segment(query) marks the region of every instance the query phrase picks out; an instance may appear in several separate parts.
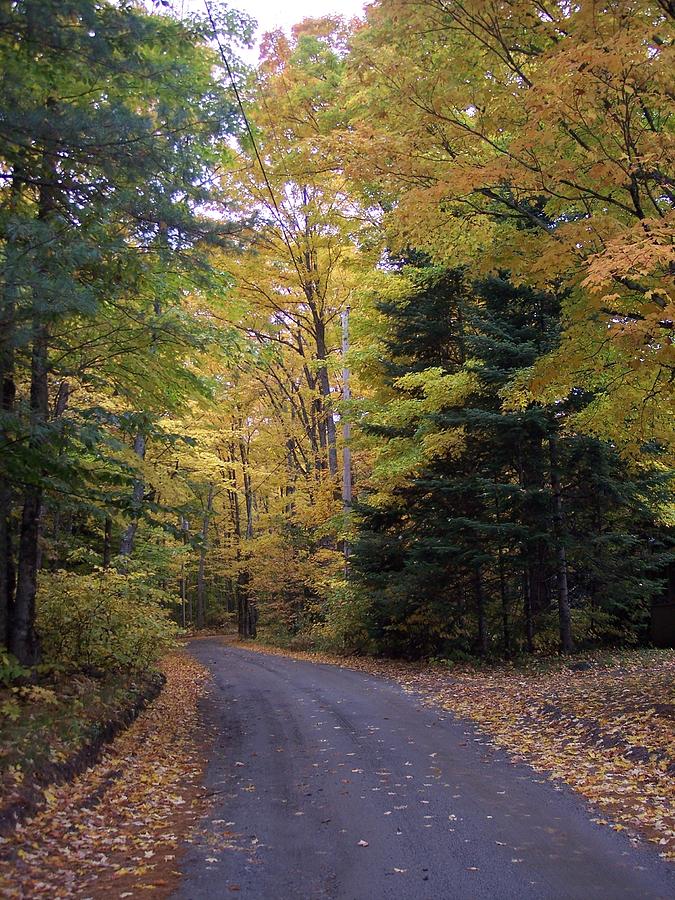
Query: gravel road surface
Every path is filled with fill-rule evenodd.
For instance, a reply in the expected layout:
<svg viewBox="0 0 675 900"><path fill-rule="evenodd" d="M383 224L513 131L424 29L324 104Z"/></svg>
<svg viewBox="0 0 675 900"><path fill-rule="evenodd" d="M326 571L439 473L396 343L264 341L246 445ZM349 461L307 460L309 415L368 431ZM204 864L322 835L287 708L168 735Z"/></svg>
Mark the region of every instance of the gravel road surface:
<svg viewBox="0 0 675 900"><path fill-rule="evenodd" d="M592 811L573 792L550 783L527 767L513 764L468 725L439 710L428 708L393 682L346 669L249 651L210 638L193 641L190 652L210 669L214 681L203 712L217 734L207 777L216 802L198 837L185 853L181 886L174 900L215 900L237 896L251 900L334 898L341 900L495 900L541 898L596 900L675 898L673 870L649 847L635 848L624 835L591 823Z"/></svg>

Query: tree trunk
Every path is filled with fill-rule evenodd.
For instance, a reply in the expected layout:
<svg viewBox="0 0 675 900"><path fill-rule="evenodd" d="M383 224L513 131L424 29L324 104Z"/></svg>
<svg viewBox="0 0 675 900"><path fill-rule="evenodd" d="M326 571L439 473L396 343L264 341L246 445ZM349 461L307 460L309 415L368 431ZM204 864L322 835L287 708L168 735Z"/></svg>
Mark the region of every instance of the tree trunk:
<svg viewBox="0 0 675 900"><path fill-rule="evenodd" d="M476 604L477 620L477 638L479 651L482 656L488 655L488 638L486 622L484 596L481 571L480 566L476 566L474 570L474 583Z"/></svg>
<svg viewBox="0 0 675 900"><path fill-rule="evenodd" d="M510 615L508 589L503 556L503 548L500 542L497 549L498 563L498 572L500 591L502 628L504 651L508 656L511 652ZM496 522L498 526L501 524L501 513L499 499L499 495L495 492L495 500Z"/></svg>
<svg viewBox="0 0 675 900"><path fill-rule="evenodd" d="M185 565L183 561L181 565L179 584L179 590L181 602L181 625L184 630L186 627L186 609L187 605L186 600L186 588Z"/></svg>
<svg viewBox="0 0 675 900"><path fill-rule="evenodd" d="M245 568L245 555L242 551L242 526L239 497L236 463L237 446L233 440L228 446L230 467L229 471L232 487L228 492L230 503L233 530L235 539L237 572L236 579L236 599L238 634L240 639L248 639L256 636L257 611L248 594L248 574ZM238 422L239 432L238 447L242 465L246 518L245 536L249 539L253 536L253 497L248 458L248 452L241 433L242 422Z"/></svg>
<svg viewBox="0 0 675 900"><path fill-rule="evenodd" d="M241 640L254 639L257 637L257 625L258 615L257 608L248 595L245 573L240 573L243 577L238 584L238 635Z"/></svg>
<svg viewBox="0 0 675 900"><path fill-rule="evenodd" d="M17 289L16 257L19 249L12 240L6 240L4 250L5 254L0 313L0 415L4 422L8 422L14 411L16 389L14 377L15 357L15 321ZM10 624L13 608L15 584L14 551L12 537L11 516L14 498L9 474L0 467L0 645L8 645ZM11 186L10 213L14 210L20 191L20 183L15 175ZM0 429L0 446L7 443L11 438L4 425Z"/></svg>
<svg viewBox="0 0 675 900"><path fill-rule="evenodd" d="M205 552L203 546L200 551L198 566L197 579L196 612L196 627L202 630L205 626L205 610L206 606L205 599Z"/></svg>
<svg viewBox="0 0 675 900"><path fill-rule="evenodd" d="M108 515L106 515L104 525L104 532L102 558L102 564L104 569L109 567L111 559L112 543L112 518Z"/></svg>
<svg viewBox="0 0 675 900"><path fill-rule="evenodd" d="M525 629L525 634L526 648L528 653L534 653L534 628L531 593L530 589L531 577L528 565L523 571L522 579L523 599L523 606Z"/></svg>
<svg viewBox="0 0 675 900"><path fill-rule="evenodd" d="M60 382L55 400L54 407L53 418L58 419L63 416L67 408L70 395L70 386L68 381L64 379Z"/></svg>
<svg viewBox="0 0 675 900"><path fill-rule="evenodd" d="M38 549L37 568L38 572L44 567L43 556L44 545L43 538L43 525L45 521L46 515L50 508L54 510L53 514L54 536L54 547L57 548L60 524L60 510L59 501L52 498L50 504L46 504L43 497L39 515ZM68 405L70 394L70 386L68 381L64 379L59 383L54 403L51 418L53 422L59 419L64 415ZM63 444L55 451L58 459L63 458Z"/></svg>
<svg viewBox="0 0 675 900"><path fill-rule="evenodd" d="M132 492L132 519L122 535L119 554L122 557L128 557L132 553L140 516L145 489L145 484L143 478L138 478L134 480ZM145 436L142 432L138 432L135 437L134 442L134 452L141 462L144 460L146 451L146 440Z"/></svg>
<svg viewBox="0 0 675 900"><path fill-rule="evenodd" d="M0 645L6 645L13 611L15 582L14 571L14 559L11 518L13 499L12 485L7 473L0 470ZM13 339L7 332L3 335L3 322L0 320L0 415L9 418L13 410L14 405L15 387L13 377ZM6 443L10 436L3 429L0 433L0 443ZM3 347L3 337L8 339L7 345Z"/></svg>
<svg viewBox="0 0 675 900"><path fill-rule="evenodd" d="M241 539L242 535L237 474L235 466L236 460L236 446L233 440L228 445L229 476L231 486L228 490L233 535L236 549L235 553L236 575L235 587L238 631L239 639L245 639L249 637L249 603L247 586L248 582L248 576L243 566L243 558L241 546Z"/></svg>
<svg viewBox="0 0 675 900"><path fill-rule="evenodd" d="M35 628L35 602L37 587L39 528L39 520L42 493L40 487L34 486L25 491L20 530L16 592L12 612L9 634L9 649L21 664L28 667L36 666L40 658L39 642Z"/></svg>
<svg viewBox="0 0 675 900"><path fill-rule="evenodd" d="M533 652L537 618L550 606L550 513L541 504L541 499L548 486L548 467L546 461L546 451L543 433L538 429L526 433L520 441L518 451L519 481L525 495L521 513L523 521L529 526L530 531L521 548L523 572L523 605L526 646L529 652Z"/></svg>
<svg viewBox="0 0 675 900"><path fill-rule="evenodd" d="M246 519L246 525L245 536L248 541L253 538L253 501L252 484L249 463L249 457L248 448L242 432L243 426L242 420L239 420L239 450L242 466Z"/></svg>
<svg viewBox="0 0 675 900"><path fill-rule="evenodd" d="M35 604L40 553L40 519L43 497L41 465L34 482L25 489L20 529L15 596L9 630L9 649L23 666L36 666L40 659L40 648L35 626ZM33 299L31 332L32 337L30 400L30 418L31 434L29 446L37 455L44 449L45 433L49 417L48 372L48 348L49 330L45 313L34 293ZM44 156L44 182L39 191L38 219L47 223L56 209L56 185L57 181L54 159ZM48 275L48 259L52 249L47 245L44 259L36 262L43 275Z"/></svg>
<svg viewBox="0 0 675 900"><path fill-rule="evenodd" d="M202 529L202 539L200 548L197 579L196 628L204 628L205 624L206 610L205 583L205 574L206 560L208 548L208 535L214 495L214 486L210 483L208 493L207 502L203 518Z"/></svg>
<svg viewBox="0 0 675 900"><path fill-rule="evenodd" d="M504 650L507 655L510 655L511 651L510 618L508 587L505 572L503 556L503 549L500 545L498 549L498 568L500 592L502 627Z"/></svg>
<svg viewBox="0 0 675 900"><path fill-rule="evenodd" d="M257 629L258 613L256 605L249 600L248 605L248 613L247 617L248 625L248 634L251 639L255 639L257 636Z"/></svg>
<svg viewBox="0 0 675 900"><path fill-rule="evenodd" d="M342 416L343 462L342 493L343 509L348 520L352 505L353 497L353 488L351 450L351 425L347 411L343 405ZM343 385L342 399L345 406L351 400L350 371L346 359L349 349L349 325L350 309L348 305L341 314L342 330L342 347L343 369L342 377ZM349 540L346 533L343 542L344 572L345 578L349 578L350 568L350 556L351 550Z"/></svg>
<svg viewBox="0 0 675 900"><path fill-rule="evenodd" d="M11 490L8 484L0 484L0 502L3 510L0 514L0 646L7 646L9 638L9 627L13 611L15 581L13 547L10 518L8 514L11 504Z"/></svg>
<svg viewBox="0 0 675 900"><path fill-rule="evenodd" d="M327 368L324 365L319 371L319 377L318 381L323 399L323 412L325 424L327 450L328 469L329 473L332 477L336 477L338 473L337 448L337 443L336 428L331 401L331 392Z"/></svg>
<svg viewBox="0 0 675 900"><path fill-rule="evenodd" d="M317 382L322 401L322 413L326 439L328 470L331 477L336 477L338 473L337 442L336 427L332 407L330 382L326 362L328 355L325 336L325 323L315 314L315 323L317 351L317 359L320 364L317 373Z"/></svg>
<svg viewBox="0 0 675 900"><path fill-rule="evenodd" d="M35 603L39 562L39 541L43 491L40 480L25 489L20 529L16 590L9 633L9 649L23 666L34 666L39 662L40 654L38 638L35 629ZM44 441L43 431L48 419L48 331L46 325L38 321L34 324L31 369L30 405L31 411L31 448L39 449Z"/></svg>
<svg viewBox="0 0 675 900"><path fill-rule="evenodd" d="M247 639L256 637L257 611L253 612L254 608L249 596L248 589L248 574L244 569L240 569L237 578L237 602L238 634L240 639Z"/></svg>
<svg viewBox="0 0 675 900"><path fill-rule="evenodd" d="M569 598L566 553L564 535L564 523L557 437L554 432L549 432L550 479L553 503L553 525L556 554L556 573L558 600L559 628L561 648L565 653L572 652L574 648L571 625L571 614Z"/></svg>
<svg viewBox="0 0 675 900"><path fill-rule="evenodd" d="M186 571L185 560L183 559L181 566L179 584L179 590L181 601L181 611L182 627L185 628L187 624L187 575ZM189 522L182 516L179 517L179 527L181 532L183 545L187 546L189 537Z"/></svg>

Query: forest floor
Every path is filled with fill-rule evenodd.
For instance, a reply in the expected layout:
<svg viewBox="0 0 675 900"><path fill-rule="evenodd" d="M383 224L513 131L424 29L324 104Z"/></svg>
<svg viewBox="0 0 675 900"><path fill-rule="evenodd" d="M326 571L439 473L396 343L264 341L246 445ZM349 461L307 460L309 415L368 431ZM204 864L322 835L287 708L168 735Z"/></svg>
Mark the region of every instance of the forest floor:
<svg viewBox="0 0 675 900"><path fill-rule="evenodd" d="M472 720L493 745L506 750L513 761L529 763L536 770L569 785L598 807L597 823L654 843L663 857L675 861L675 652L670 650L623 651L610 654L592 654L571 658L536 659L517 665L488 666L421 664L288 650L266 645L248 644L258 651L333 664L395 679L407 691L421 695L426 703L443 707L458 717Z"/></svg>
<svg viewBox="0 0 675 900"><path fill-rule="evenodd" d="M194 821L200 818L208 801L202 781L210 739L199 721L198 702L205 689L208 672L191 657L180 651L165 660L163 668L167 683L155 701L105 749L97 763L71 782L43 788L42 808L18 825L15 831L0 840L0 895L4 898L103 898L136 896L135 890L154 891L153 896L169 894L178 879L177 858Z"/></svg>
<svg viewBox="0 0 675 900"><path fill-rule="evenodd" d="M68 781L88 767L97 757L103 744L130 724L139 712L158 695L163 683L162 676L157 673L142 675L127 673L96 678L90 675L53 675L34 683L16 684L0 688L0 835L10 832L17 818L23 818L44 800L43 791L50 783Z"/></svg>

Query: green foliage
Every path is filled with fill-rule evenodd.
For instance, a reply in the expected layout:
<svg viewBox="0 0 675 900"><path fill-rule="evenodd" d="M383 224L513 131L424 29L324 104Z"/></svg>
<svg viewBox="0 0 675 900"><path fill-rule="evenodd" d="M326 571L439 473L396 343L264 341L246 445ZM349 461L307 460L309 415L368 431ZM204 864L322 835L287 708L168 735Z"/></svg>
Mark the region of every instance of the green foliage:
<svg viewBox="0 0 675 900"><path fill-rule="evenodd" d="M471 284L466 274L425 267L406 277L417 289L403 302L380 306L390 325L386 332L383 377L390 390L379 404L371 404L360 426L378 440L370 492L359 501L354 566L358 586L373 598L364 627L380 652L405 656L510 653L557 646L557 583L565 571L574 633L579 645L643 640L650 602L661 588L659 577L669 556L668 536L658 524L658 511L665 498L665 480L652 468L632 469L610 444L576 433L567 425L571 413L588 402L584 392L573 392L566 402L547 407L532 402L515 411L504 402L512 380L558 342L560 311L556 297L512 284L502 275ZM555 528L549 444L551 432L558 433L564 519L562 535ZM558 548L561 541L567 556L562 570Z"/></svg>
<svg viewBox="0 0 675 900"><path fill-rule="evenodd" d="M0 683L6 686L10 686L14 682L23 679L29 675L29 670L19 664L15 657L0 647Z"/></svg>
<svg viewBox="0 0 675 900"><path fill-rule="evenodd" d="M334 585L324 605L322 620L311 627L307 632L313 646L319 649L350 653L371 653L377 649L370 633L369 624L371 613L372 601L368 593L355 584L343 581Z"/></svg>
<svg viewBox="0 0 675 900"><path fill-rule="evenodd" d="M153 667L161 655L171 647L178 632L165 607L166 595L158 589L149 586L143 572L126 575L110 569L100 570L85 575L61 571L42 576L38 598L38 627L46 663L65 670L105 672L123 669L141 672Z"/></svg>

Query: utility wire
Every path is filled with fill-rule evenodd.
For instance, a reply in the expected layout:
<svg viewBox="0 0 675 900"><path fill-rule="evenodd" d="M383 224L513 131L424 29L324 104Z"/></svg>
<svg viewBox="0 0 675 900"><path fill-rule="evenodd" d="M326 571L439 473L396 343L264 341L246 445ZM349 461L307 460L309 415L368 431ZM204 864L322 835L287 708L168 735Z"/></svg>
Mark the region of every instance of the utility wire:
<svg viewBox="0 0 675 900"><path fill-rule="evenodd" d="M240 95L233 72L219 36L208 0L204 0L204 4L218 50L227 73L240 111L245 123L247 133L251 142L256 160L260 169L275 212L282 236L297 272L302 282L302 273L294 252L270 181L251 126Z"/></svg>
<svg viewBox="0 0 675 900"><path fill-rule="evenodd" d="M204 4L218 50L224 66L228 75L237 104L245 123L247 133L251 142L255 156L261 172L274 209L283 240L287 248L295 269L302 285L304 281L303 273L292 247L287 228L284 224L280 209L277 203L276 198L263 161L250 123L239 92L234 75L221 41L211 11L209 0L204 0ZM285 462L269 473L255 489L263 485Z"/></svg>

